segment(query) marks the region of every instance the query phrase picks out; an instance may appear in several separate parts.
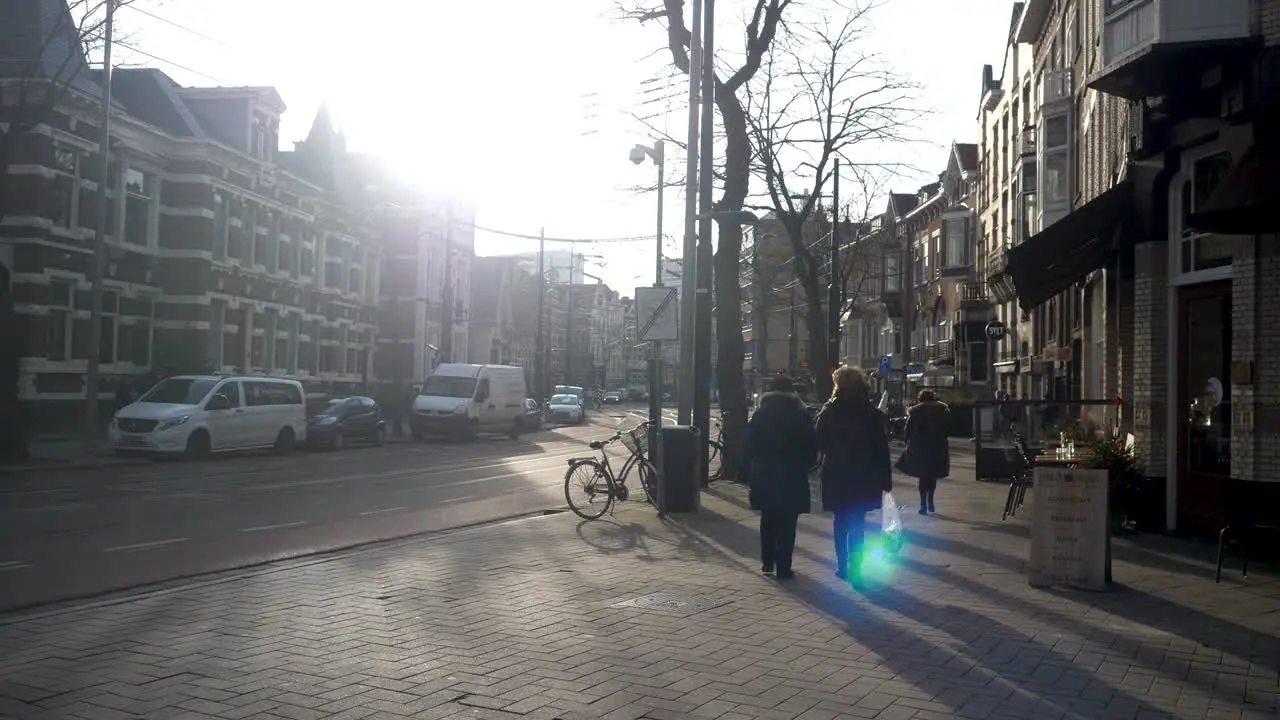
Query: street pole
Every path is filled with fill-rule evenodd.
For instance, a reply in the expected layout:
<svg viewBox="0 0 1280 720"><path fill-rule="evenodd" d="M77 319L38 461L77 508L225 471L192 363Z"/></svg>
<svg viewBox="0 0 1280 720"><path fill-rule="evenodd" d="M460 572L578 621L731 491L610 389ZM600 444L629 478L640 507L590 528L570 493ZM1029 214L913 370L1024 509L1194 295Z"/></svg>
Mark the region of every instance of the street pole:
<svg viewBox="0 0 1280 720"><path fill-rule="evenodd" d="M655 340L652 344L651 351L649 393L649 417L650 425L649 436L650 460L656 468L661 468L661 399L663 370L661 341ZM658 170L657 203L657 219L655 237L655 287L664 287L663 272L663 243L665 160L665 149L663 141L657 140L653 149Z"/></svg>
<svg viewBox="0 0 1280 720"><path fill-rule="evenodd" d="M833 164L833 221L829 257L830 263L828 297L828 319L829 325L828 362L832 369L841 366L839 355L841 290L843 284L839 264L839 159L835 158Z"/></svg>
<svg viewBox="0 0 1280 720"><path fill-rule="evenodd" d="M571 250L569 273L569 281L566 287L566 338L564 352L564 385L573 386L572 378L573 356L574 343L572 334L574 309L573 300L573 276L576 263L576 251Z"/></svg>
<svg viewBox="0 0 1280 720"><path fill-rule="evenodd" d="M689 81L689 108L687 154L685 222L682 257L679 335L678 420L681 425L689 425L693 420L696 317L695 307L697 251L698 177L698 157L700 110L699 104L702 60L702 0L692 0L692 17L689 56L690 60Z"/></svg>
<svg viewBox="0 0 1280 720"><path fill-rule="evenodd" d="M98 182L99 202L91 278L90 336L86 372L86 419L82 451L87 458L96 455L97 447L99 402L98 393L102 339L103 285L105 277L107 249L106 240L108 220L108 190L110 170L110 138L112 91L112 61L114 12L117 0L105 0L104 49L101 118L101 130L99 139L100 171Z"/></svg>
<svg viewBox="0 0 1280 720"><path fill-rule="evenodd" d="M453 273L451 252L452 210L446 211L446 223L444 239L444 268L442 293L441 350L441 361L448 363L453 362L453 322L454 308Z"/></svg>
<svg viewBox="0 0 1280 720"><path fill-rule="evenodd" d="M714 0L704 0L702 83L702 109L700 137L706 141L701 143L699 202L701 217L698 235L696 269L697 287L696 291L695 366L693 420L703 441L699 445L699 479L704 487L708 482L710 422L711 379L712 311L713 254L711 245L714 135L714 93L715 89L714 50Z"/></svg>
<svg viewBox="0 0 1280 720"><path fill-rule="evenodd" d="M535 360L535 397L540 404L544 401L547 389L545 379L546 366L544 332L544 321L546 288L545 277L545 227L539 233L538 267L537 276L538 289L537 308L537 320Z"/></svg>

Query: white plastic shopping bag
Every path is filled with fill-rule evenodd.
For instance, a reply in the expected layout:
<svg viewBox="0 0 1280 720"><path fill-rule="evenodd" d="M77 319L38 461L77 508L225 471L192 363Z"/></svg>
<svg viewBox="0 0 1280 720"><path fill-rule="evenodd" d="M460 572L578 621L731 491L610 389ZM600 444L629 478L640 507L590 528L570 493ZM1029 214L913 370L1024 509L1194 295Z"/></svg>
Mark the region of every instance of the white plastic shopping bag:
<svg viewBox="0 0 1280 720"><path fill-rule="evenodd" d="M903 527L899 508L891 492L883 492L882 497L882 529L884 537L884 549L891 553L896 553L902 548L904 541Z"/></svg>

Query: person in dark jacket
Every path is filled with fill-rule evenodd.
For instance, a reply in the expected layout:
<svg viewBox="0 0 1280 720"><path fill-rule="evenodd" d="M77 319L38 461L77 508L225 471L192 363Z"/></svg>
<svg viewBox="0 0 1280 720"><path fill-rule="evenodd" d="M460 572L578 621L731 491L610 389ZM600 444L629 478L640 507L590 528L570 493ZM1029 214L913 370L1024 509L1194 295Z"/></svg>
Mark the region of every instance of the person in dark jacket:
<svg viewBox="0 0 1280 720"><path fill-rule="evenodd" d="M824 455L821 477L823 508L834 513L833 530L838 576L856 585L860 582L860 572L866 513L880 507L883 493L892 490L892 472L885 416L872 404L869 382L861 369L845 366L834 373L835 386L832 398L824 405L817 419L818 448Z"/></svg>
<svg viewBox="0 0 1280 720"><path fill-rule="evenodd" d="M920 508L918 514L925 515L935 511L934 497L939 479L947 477L950 469L948 432L950 424L949 406L937 399L935 391L925 388L918 395L918 403L909 409L905 434L907 441L905 465L907 473L919 479Z"/></svg>
<svg viewBox="0 0 1280 720"><path fill-rule="evenodd" d="M748 425L740 471L749 483L750 507L761 512L760 526L762 573L776 572L777 579L793 578L792 561L799 515L810 511L810 494L808 474L816 458L816 436L804 406L789 378L779 377L773 381L772 391L763 395Z"/></svg>

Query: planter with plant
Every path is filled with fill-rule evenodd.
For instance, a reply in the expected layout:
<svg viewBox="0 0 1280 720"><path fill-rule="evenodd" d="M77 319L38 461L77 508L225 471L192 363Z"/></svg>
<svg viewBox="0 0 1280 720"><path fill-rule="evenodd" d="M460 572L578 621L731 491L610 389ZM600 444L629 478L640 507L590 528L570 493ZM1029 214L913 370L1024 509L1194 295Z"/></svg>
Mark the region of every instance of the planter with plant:
<svg viewBox="0 0 1280 720"><path fill-rule="evenodd" d="M1082 459L1082 468L1108 470L1109 504L1109 523L1113 534L1121 534L1133 509L1129 507L1142 477L1143 469L1139 458L1127 440L1127 434L1108 426L1085 449Z"/></svg>

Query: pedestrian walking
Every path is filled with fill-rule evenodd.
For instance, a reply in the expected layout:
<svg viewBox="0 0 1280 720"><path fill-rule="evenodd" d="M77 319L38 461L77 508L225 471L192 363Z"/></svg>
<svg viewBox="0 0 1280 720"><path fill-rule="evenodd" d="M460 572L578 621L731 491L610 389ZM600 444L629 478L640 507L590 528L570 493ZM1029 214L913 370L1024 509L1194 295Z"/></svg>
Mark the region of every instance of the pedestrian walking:
<svg viewBox="0 0 1280 720"><path fill-rule="evenodd" d="M934 499L938 481L948 476L950 471L948 433L950 425L949 406L937 399L935 390L925 389L919 392L916 404L909 409L906 430L907 445L901 465L905 473L919 479L920 515L936 512Z"/></svg>
<svg viewBox="0 0 1280 720"><path fill-rule="evenodd" d="M865 374L858 368L843 366L834 373L835 386L832 397L820 411L816 425L818 448L824 455L821 477L823 508L834 513L833 530L838 576L856 585L860 584L860 571L864 538L865 514L880 507L883 493L892 491L892 472L885 416L873 404L869 382Z"/></svg>
<svg viewBox="0 0 1280 720"><path fill-rule="evenodd" d="M814 428L790 378L778 377L773 382L773 389L761 397L759 407L752 416L748 425L740 472L749 484L750 507L760 512L760 528L762 573L775 572L778 579L793 578L792 562L799 515L810 512L809 470L814 464L817 448Z"/></svg>

